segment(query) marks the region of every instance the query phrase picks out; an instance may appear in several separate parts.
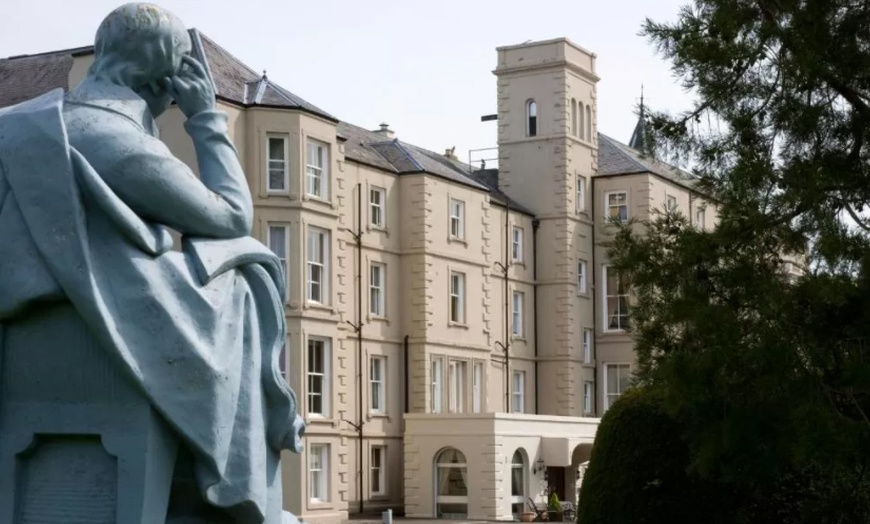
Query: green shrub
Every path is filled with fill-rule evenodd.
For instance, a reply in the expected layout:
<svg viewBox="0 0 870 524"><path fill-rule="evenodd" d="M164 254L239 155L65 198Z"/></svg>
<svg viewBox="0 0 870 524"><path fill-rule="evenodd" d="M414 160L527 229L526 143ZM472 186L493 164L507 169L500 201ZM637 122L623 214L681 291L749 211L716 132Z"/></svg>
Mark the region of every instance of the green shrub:
<svg viewBox="0 0 870 524"><path fill-rule="evenodd" d="M607 410L600 423L579 497L577 514L578 524L637 524L697 522L711 523L718 520L717 512L705 483L690 478L686 472L689 461L689 449L681 439L680 427L663 410L656 396L646 389L630 388Z"/></svg>
<svg viewBox="0 0 870 524"><path fill-rule="evenodd" d="M557 512L558 511L562 511L562 506L557 493L553 492L550 495L548 502L548 507L549 511Z"/></svg>

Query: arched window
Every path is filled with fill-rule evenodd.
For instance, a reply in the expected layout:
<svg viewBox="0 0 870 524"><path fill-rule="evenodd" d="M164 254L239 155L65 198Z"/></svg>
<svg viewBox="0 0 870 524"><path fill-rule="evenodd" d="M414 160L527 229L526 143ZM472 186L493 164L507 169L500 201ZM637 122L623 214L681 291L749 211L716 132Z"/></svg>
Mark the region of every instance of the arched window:
<svg viewBox="0 0 870 524"><path fill-rule="evenodd" d="M574 137L578 135L578 125L577 104L576 99L571 98L571 133Z"/></svg>
<svg viewBox="0 0 870 524"><path fill-rule="evenodd" d="M581 101L578 108L579 118L579 129L578 138L584 141L585 137L584 116L584 105Z"/></svg>
<svg viewBox="0 0 870 524"><path fill-rule="evenodd" d="M526 104L527 130L527 136L533 137L537 135L537 106L535 100L529 100Z"/></svg>
<svg viewBox="0 0 870 524"><path fill-rule="evenodd" d="M586 106L586 138L589 142L593 142L592 131L592 119L591 106Z"/></svg>
<svg viewBox="0 0 870 524"><path fill-rule="evenodd" d="M468 486L466 457L460 451L454 448L445 448L437 454L435 461L436 471L435 485L436 495L436 518L467 519Z"/></svg>
<svg viewBox="0 0 870 524"><path fill-rule="evenodd" d="M511 506L514 519L519 520L524 510L526 495L526 476L527 464L524 453L520 448L514 452L511 464Z"/></svg>

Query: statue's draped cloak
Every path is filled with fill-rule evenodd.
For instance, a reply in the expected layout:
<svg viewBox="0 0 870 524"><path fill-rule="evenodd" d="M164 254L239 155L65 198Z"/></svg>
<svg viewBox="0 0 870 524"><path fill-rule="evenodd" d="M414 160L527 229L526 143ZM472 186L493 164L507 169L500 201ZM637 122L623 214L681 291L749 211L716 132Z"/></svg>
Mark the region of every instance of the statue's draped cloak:
<svg viewBox="0 0 870 524"><path fill-rule="evenodd" d="M142 130L112 110L69 104L60 89L0 113L0 328L42 300L68 299L92 332L194 452L197 483L205 499L215 506L232 508L246 522L280 522L281 482L277 458L281 449L300 450L301 419L296 415L296 397L280 374L278 360L285 339L284 282L280 261L264 246L249 236L219 240L184 236L182 252L171 251L172 239L164 227L137 212L106 182L104 174L116 168L118 159L142 149L142 144L128 141ZM225 120L211 115L190 118L185 127L204 144L214 135L225 134ZM142 161L170 154L147 127L144 132L149 141ZM175 174L165 173L169 184Z"/></svg>

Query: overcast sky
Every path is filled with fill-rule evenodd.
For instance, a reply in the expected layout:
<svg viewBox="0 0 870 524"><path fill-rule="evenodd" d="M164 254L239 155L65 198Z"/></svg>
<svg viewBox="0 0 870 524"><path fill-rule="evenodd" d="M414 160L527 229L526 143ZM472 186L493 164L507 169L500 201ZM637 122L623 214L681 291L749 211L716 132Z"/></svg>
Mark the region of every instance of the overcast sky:
<svg viewBox="0 0 870 524"><path fill-rule="evenodd" d="M453 145L461 159L466 159L469 150L496 146L496 122L480 122L480 116L496 112L495 47L563 36L597 54L599 131L627 143L636 121L634 112L643 83L646 102L658 109L679 110L687 105L687 97L671 75L669 66L638 33L645 16L658 21L673 20L684 0L385 0L164 0L157 3L178 15L188 27L196 27L257 71L267 70L270 79L342 120L371 129L386 121L402 140L440 152ZM95 29L106 14L124 2L116 0L5 0L0 8L0 58L93 44Z"/></svg>

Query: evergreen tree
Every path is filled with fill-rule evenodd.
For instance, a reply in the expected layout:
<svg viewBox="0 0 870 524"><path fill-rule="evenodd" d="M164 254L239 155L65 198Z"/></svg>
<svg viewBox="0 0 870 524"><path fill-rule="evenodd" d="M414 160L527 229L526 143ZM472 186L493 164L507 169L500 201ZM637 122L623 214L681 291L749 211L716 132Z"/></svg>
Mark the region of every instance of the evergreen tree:
<svg viewBox="0 0 870 524"><path fill-rule="evenodd" d="M718 204L718 224L713 231L697 231L680 214L662 213L641 229L632 223L618 231L610 248L615 267L627 276L635 295L632 324L640 363L638 381L661 393L668 413L684 425L694 473L725 482L743 483L763 496L785 479L819 467L856 490L866 490L870 453L870 355L865 351L870 323L870 219L865 215L870 197L870 3L864 0L698 0L682 9L675 23L646 22L643 30L697 101L682 114L648 113L645 143L653 155L690 166L697 176L697 190ZM791 261L803 268L803 275L794 279L787 269Z"/></svg>

